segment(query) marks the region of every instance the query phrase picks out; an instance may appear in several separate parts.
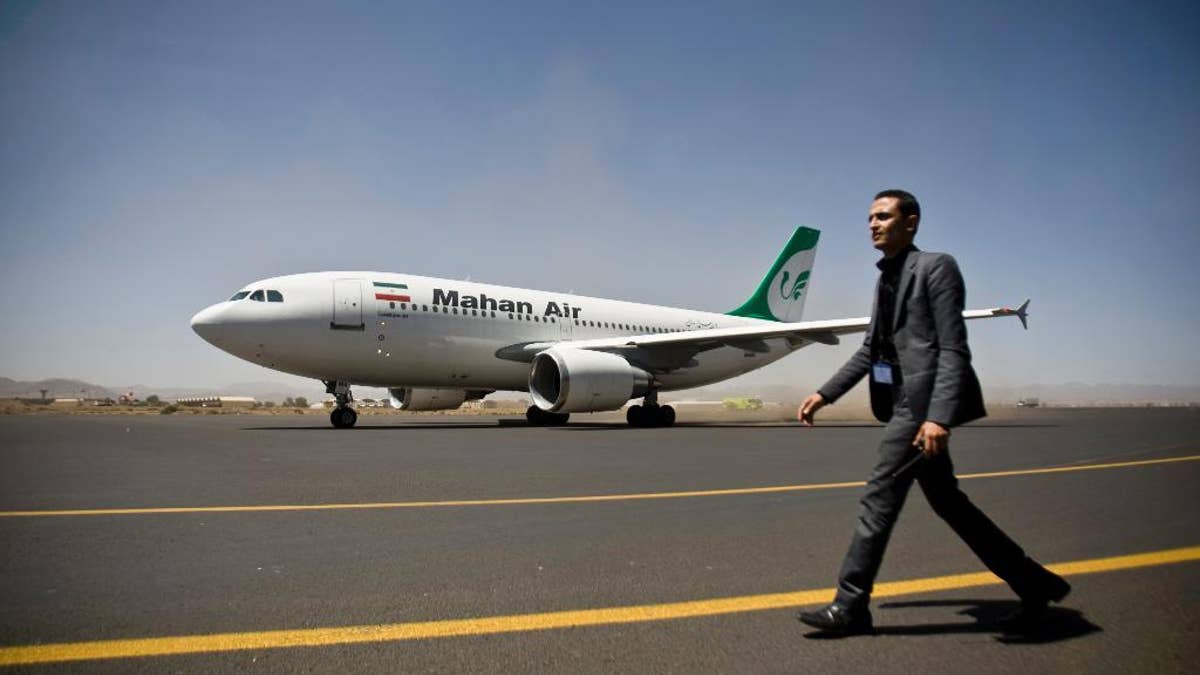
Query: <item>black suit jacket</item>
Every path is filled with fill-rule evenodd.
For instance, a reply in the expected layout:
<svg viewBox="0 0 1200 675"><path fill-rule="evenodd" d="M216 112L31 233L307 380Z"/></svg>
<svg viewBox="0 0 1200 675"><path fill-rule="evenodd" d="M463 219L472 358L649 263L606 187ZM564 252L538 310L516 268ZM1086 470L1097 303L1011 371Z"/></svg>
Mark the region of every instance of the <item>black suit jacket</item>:
<svg viewBox="0 0 1200 675"><path fill-rule="evenodd" d="M948 254L911 250L901 270L896 298L893 339L899 362L899 380L914 418L921 421L933 421L947 428L986 416L980 384L972 367L966 329L962 314L965 304L965 286L956 261ZM892 416L892 386L873 382L871 343L879 316L875 306L863 345L829 381L818 390L828 403L836 401L865 376L871 375L871 400L873 413L881 421L887 422Z"/></svg>

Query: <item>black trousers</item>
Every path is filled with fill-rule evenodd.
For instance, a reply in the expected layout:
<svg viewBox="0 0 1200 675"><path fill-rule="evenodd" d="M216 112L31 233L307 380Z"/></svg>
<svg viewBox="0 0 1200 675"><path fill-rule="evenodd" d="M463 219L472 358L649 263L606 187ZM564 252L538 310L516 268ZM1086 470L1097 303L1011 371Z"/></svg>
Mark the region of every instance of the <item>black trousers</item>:
<svg viewBox="0 0 1200 675"><path fill-rule="evenodd" d="M1021 596L1038 594L1050 573L1025 555L1024 551L971 502L958 487L948 449L931 459L925 458L898 476L893 475L920 451L911 444L922 422L914 419L904 400L900 387L896 387L894 414L887 426L879 448L879 461L870 475L854 535L840 572L835 602L843 606L857 609L866 607L892 531L914 480L918 482L932 508L971 549L992 572L1005 581Z"/></svg>

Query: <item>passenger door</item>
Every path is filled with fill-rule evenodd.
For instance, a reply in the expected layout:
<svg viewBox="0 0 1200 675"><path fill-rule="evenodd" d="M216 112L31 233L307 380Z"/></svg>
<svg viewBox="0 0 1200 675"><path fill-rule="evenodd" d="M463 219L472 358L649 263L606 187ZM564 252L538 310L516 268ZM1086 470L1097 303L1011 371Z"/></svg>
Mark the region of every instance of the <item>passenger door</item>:
<svg viewBox="0 0 1200 675"><path fill-rule="evenodd" d="M365 324L363 320L362 283L360 279L335 279L333 283L333 309L331 325L331 329L338 330L365 330Z"/></svg>

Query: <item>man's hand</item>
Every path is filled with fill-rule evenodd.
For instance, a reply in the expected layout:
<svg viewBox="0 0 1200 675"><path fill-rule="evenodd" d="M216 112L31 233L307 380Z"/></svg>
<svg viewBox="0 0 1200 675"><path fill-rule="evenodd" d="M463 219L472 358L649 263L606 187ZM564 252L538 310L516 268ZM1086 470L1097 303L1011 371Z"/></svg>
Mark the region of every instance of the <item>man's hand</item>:
<svg viewBox="0 0 1200 675"><path fill-rule="evenodd" d="M926 421L920 427L913 441L913 445L920 448L927 459L935 456L948 449L950 431L936 422Z"/></svg>
<svg viewBox="0 0 1200 675"><path fill-rule="evenodd" d="M800 422L806 426L812 426L815 413L827 404L824 398L820 393L814 393L805 399L798 411L797 416Z"/></svg>

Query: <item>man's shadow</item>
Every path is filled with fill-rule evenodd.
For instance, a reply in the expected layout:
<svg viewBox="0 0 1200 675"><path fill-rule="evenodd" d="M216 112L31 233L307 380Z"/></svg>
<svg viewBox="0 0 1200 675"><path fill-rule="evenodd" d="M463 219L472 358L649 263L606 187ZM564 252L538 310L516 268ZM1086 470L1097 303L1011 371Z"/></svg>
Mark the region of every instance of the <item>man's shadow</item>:
<svg viewBox="0 0 1200 675"><path fill-rule="evenodd" d="M1018 600L962 599L881 603L879 609L961 607L957 614L971 618L973 621L904 625L876 625L875 634L909 636L956 634L978 634L995 633L997 641L1007 644L1046 644L1077 638L1104 630L1086 619L1080 611L1062 606L1048 606L1044 617L1035 625L1021 631L1007 630L1002 621L1007 616L1019 609L1020 604ZM837 636L820 631L808 632L804 637L812 639L829 639Z"/></svg>

